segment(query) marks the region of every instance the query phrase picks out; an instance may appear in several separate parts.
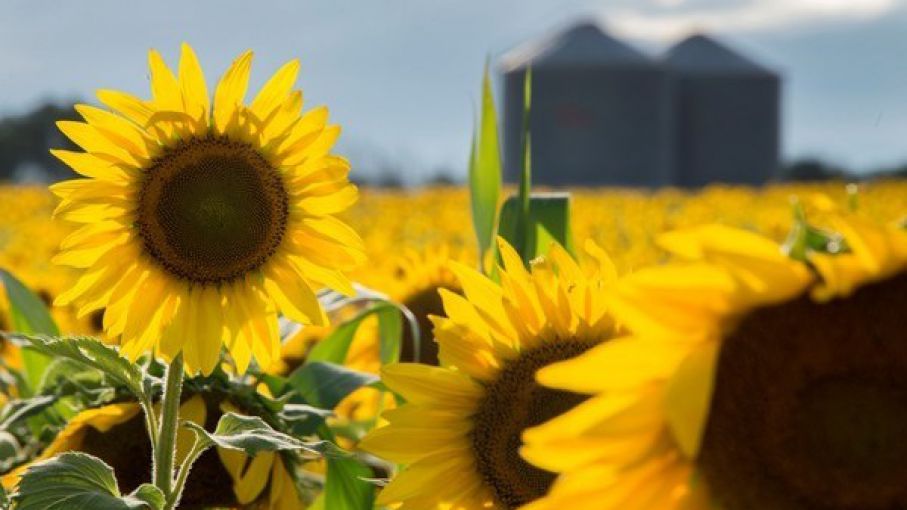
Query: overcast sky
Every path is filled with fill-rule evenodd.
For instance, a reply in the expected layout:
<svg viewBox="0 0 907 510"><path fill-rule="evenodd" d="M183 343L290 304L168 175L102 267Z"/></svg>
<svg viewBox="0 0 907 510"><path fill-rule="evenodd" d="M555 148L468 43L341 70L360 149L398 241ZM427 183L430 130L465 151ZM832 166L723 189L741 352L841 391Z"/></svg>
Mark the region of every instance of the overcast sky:
<svg viewBox="0 0 907 510"><path fill-rule="evenodd" d="M39 2L32 0L4 0L0 5L0 114L24 113L43 99L93 98L95 88L118 88L148 97L146 51L154 46L175 66L181 41L194 45L212 83L240 51L251 47L256 53L252 83L259 84L284 61L298 56L302 63L301 83L308 105L326 104L344 129L340 148L361 172L379 172L382 167L403 168L412 180L424 179L442 170L462 178L483 62L528 39L534 39L583 18L594 18L608 31L655 55L679 38L695 31L708 31L758 61L781 72L785 79L783 145L785 157L821 156L858 169L907 162L907 0L299 0L293 1L195 0Z"/></svg>

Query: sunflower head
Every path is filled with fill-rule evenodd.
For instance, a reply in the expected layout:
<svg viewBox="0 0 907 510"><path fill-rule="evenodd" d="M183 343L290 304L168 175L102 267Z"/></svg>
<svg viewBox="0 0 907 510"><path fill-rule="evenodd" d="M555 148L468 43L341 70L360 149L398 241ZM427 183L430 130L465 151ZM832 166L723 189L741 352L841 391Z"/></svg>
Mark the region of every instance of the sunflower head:
<svg viewBox="0 0 907 510"><path fill-rule="evenodd" d="M104 308L101 324L108 335L120 339L123 353L133 358L150 349L170 359L182 351L188 369L208 373L215 367L224 344L242 372L253 357L265 368L280 355L276 319L278 311L303 324L323 324L326 319L314 291L324 285L349 294L353 289L343 273L363 261L363 246L357 234L333 216L355 202L357 190L347 179L349 166L345 159L329 154L340 128L327 124L327 110L321 107L302 114L302 91L292 90L300 64L295 60L283 65L248 105L245 101L252 59L251 51L238 57L216 85L212 101L199 62L190 46L183 45L178 74L174 74L155 50L149 54L152 99L146 101L118 91L99 90L98 97L108 110L82 104L76 107L85 122L58 122L59 128L85 152L51 151L84 178L63 182L50 188L61 199L56 216L82 225L64 240L56 261L85 271L75 285L57 298L57 304L77 303L80 317Z"/></svg>
<svg viewBox="0 0 907 510"><path fill-rule="evenodd" d="M446 245L439 245L421 251L409 250L397 260L392 273L392 278L387 284L390 297L411 311L419 327L419 338L414 338L411 328L405 327L401 343L400 361L407 362L415 361L438 366L438 345L434 341L430 316L443 314L444 310L439 290L442 289L462 295L462 287L450 267L450 261L462 261L464 257L456 253L452 253Z"/></svg>
<svg viewBox="0 0 907 510"><path fill-rule="evenodd" d="M790 259L779 245L751 233L711 225L666 236L662 244L688 261L642 270L618 283L610 301L615 312L637 336L601 346L578 358L543 369L538 380L554 389L599 393L600 405L572 411L526 433L525 456L536 465L568 475L531 509L580 508L624 508L632 501L645 501L649 508L679 509L734 508L821 509L825 510L901 508L907 505L907 450L902 439L907 431L907 345L904 341L903 306L907 292L907 232L848 213L830 215L824 228L842 237L846 250L806 250L800 260ZM563 455L563 444L591 444L580 455ZM591 385L587 377L594 372L601 374ZM626 487L645 488L632 493Z"/></svg>
<svg viewBox="0 0 907 510"><path fill-rule="evenodd" d="M616 335L615 325L605 310L605 291L614 274L602 252L590 244L590 251L601 262L594 271L584 272L564 249L556 245L528 270L510 245L499 243L504 264L499 285L462 264L451 263L463 294L441 289L445 317L431 317L439 347L440 367L416 363L402 363L386 367L381 374L385 384L408 401L404 406L384 413L389 425L372 431L360 444L361 448L407 466L381 493L379 504L402 504L402 508L516 508L545 494L556 475L528 464L519 456L521 432L585 401L585 396L541 387L534 382L535 371L551 363L571 358Z"/></svg>

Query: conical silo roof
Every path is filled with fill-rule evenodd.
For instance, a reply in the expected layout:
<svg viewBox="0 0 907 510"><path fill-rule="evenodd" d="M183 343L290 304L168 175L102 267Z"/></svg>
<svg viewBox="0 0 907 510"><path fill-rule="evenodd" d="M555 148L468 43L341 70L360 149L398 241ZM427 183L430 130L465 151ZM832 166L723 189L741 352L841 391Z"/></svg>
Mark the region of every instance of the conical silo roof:
<svg viewBox="0 0 907 510"><path fill-rule="evenodd" d="M775 73L738 53L712 38L702 34L698 34L689 37L671 47L665 54L664 59L668 67L686 73L723 74L774 75Z"/></svg>
<svg viewBox="0 0 907 510"><path fill-rule="evenodd" d="M501 59L501 67L506 72L520 69L530 65L534 68L542 67L595 65L600 66L642 65L654 65L649 58L635 49L606 34L596 24L589 22L582 22L551 36L538 40L525 43L506 53Z"/></svg>

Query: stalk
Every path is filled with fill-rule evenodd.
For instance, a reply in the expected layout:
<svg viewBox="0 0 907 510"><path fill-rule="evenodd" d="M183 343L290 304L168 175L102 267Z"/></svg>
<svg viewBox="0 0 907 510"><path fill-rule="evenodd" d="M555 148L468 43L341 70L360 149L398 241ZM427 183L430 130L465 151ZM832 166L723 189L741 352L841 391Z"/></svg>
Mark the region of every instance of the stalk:
<svg viewBox="0 0 907 510"><path fill-rule="evenodd" d="M176 508L181 498L191 468L195 462L204 452L207 449L197 437L196 440L182 465L180 467L174 484L172 493L167 496L164 510L171 510Z"/></svg>
<svg viewBox="0 0 907 510"><path fill-rule="evenodd" d="M172 493L175 454L181 393L184 371L182 354L180 353L172 361L167 370L162 403L157 447L155 453L155 463L153 477L153 484L159 488L169 500Z"/></svg>

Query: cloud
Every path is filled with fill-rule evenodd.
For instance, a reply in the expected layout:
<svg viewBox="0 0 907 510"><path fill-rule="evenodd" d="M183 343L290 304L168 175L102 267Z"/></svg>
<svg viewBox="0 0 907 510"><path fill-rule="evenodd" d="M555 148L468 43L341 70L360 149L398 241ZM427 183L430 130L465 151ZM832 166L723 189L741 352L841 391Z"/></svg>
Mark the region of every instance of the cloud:
<svg viewBox="0 0 907 510"><path fill-rule="evenodd" d="M603 17L609 29L627 37L665 42L688 34L693 31L736 32L763 32L795 27L799 28L827 23L876 19L907 3L903 0L750 0L721 5L711 2L704 4L682 0L655 0L656 9L626 9L618 9L607 12Z"/></svg>

